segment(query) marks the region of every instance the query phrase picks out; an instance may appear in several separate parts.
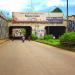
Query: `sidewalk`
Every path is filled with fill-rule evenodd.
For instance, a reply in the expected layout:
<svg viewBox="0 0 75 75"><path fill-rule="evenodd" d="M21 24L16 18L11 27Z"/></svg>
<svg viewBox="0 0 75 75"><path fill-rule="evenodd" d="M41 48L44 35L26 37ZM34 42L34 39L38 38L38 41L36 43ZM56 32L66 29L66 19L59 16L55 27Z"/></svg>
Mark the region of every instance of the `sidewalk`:
<svg viewBox="0 0 75 75"><path fill-rule="evenodd" d="M7 39L0 39L0 44L2 44L7 41L9 40Z"/></svg>

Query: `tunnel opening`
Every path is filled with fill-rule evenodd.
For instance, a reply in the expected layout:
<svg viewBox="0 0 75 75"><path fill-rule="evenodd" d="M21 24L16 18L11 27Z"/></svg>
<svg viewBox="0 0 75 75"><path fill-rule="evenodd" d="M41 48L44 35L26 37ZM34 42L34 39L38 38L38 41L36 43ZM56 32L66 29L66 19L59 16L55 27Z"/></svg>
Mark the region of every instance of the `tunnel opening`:
<svg viewBox="0 0 75 75"><path fill-rule="evenodd" d="M66 29L66 27L64 26L47 26L45 27L46 33L46 34L50 34L54 36L55 36L56 40L57 39L62 35L65 33Z"/></svg>
<svg viewBox="0 0 75 75"><path fill-rule="evenodd" d="M27 40L29 36L30 37L32 33L32 27L28 26L10 26L9 29L9 39L21 39L23 35L24 37L25 35L25 37Z"/></svg>

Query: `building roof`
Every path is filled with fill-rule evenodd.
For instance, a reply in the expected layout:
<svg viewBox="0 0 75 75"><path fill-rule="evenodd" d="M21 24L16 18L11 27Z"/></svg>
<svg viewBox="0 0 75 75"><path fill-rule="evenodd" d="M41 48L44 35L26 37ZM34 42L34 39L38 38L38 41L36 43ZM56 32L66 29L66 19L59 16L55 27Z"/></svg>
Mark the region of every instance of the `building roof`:
<svg viewBox="0 0 75 75"><path fill-rule="evenodd" d="M69 20L75 20L75 15L71 15L70 17L69 15Z"/></svg>

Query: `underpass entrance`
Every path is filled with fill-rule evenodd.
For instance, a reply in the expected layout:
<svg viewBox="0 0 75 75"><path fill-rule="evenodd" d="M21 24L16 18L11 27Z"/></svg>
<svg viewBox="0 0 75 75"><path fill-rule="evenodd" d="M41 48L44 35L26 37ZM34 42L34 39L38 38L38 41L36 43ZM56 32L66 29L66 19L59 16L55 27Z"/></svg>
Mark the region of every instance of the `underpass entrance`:
<svg viewBox="0 0 75 75"><path fill-rule="evenodd" d="M32 33L32 28L29 26L10 26L9 29L9 39L21 39L23 35L24 37L25 35L25 37L27 40L29 36L30 37Z"/></svg>
<svg viewBox="0 0 75 75"><path fill-rule="evenodd" d="M58 38L62 35L63 35L64 32L65 34L66 28L65 26L46 26L45 29L46 30L46 34L51 34L57 38Z"/></svg>

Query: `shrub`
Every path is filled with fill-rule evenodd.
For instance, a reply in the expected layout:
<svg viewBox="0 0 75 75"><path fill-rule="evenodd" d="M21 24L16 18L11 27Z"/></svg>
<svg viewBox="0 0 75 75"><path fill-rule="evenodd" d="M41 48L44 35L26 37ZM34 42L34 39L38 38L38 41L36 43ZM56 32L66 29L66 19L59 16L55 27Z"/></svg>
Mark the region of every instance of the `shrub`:
<svg viewBox="0 0 75 75"><path fill-rule="evenodd" d="M32 34L32 40L35 40L39 38L35 35L33 34Z"/></svg>
<svg viewBox="0 0 75 75"><path fill-rule="evenodd" d="M68 33L63 33L65 34L61 36L60 39L60 44L64 45L75 46L75 32L66 32Z"/></svg>
<svg viewBox="0 0 75 75"><path fill-rule="evenodd" d="M45 40L53 39L53 35L45 35L44 37L44 41Z"/></svg>

